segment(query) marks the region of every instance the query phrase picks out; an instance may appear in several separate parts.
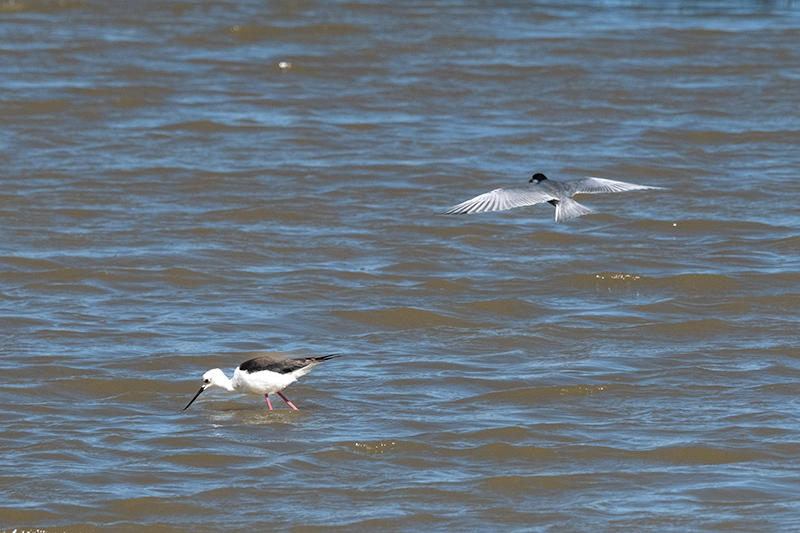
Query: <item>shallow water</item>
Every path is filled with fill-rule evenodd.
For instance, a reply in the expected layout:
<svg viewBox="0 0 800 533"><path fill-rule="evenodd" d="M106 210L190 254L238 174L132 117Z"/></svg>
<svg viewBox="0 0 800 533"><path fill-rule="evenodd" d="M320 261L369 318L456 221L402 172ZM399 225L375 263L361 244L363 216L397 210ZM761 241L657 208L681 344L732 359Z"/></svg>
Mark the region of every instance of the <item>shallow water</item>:
<svg viewBox="0 0 800 533"><path fill-rule="evenodd" d="M555 4L299 2L19 1L0 2L0 161L0 354L0 530L89 531L213 531L248 528L297 531L788 531L800 528L797 319L800 308L800 211L798 207L800 14L792 2L585 2L566 7ZM601 213L556 225L550 205L465 217L435 216L440 210L496 187L523 183L537 170L555 179L592 175L670 189L577 198ZM207 368L231 369L260 350L297 355L342 352L285 391L299 409L211 391L182 413Z"/></svg>

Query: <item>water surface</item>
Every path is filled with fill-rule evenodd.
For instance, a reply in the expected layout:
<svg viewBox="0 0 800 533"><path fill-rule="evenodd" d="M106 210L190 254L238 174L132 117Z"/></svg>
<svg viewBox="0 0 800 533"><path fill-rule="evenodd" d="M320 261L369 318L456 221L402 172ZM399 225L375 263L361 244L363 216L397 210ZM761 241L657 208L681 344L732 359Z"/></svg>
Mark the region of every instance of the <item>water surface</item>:
<svg viewBox="0 0 800 533"><path fill-rule="evenodd" d="M556 3L391 2L18 1L0 3L0 332L0 530L89 531L214 531L252 528L287 531L787 531L800 528L797 319L800 308L800 211L798 207L800 18L792 2L583 2L564 7ZM523 184L534 171L563 179L590 175L670 189L578 198L601 213L556 225L550 205L468 217L435 216L442 209L498 186ZM207 368L231 369L260 350L294 355L342 353L285 391L301 411L247 397L208 392L182 413Z"/></svg>

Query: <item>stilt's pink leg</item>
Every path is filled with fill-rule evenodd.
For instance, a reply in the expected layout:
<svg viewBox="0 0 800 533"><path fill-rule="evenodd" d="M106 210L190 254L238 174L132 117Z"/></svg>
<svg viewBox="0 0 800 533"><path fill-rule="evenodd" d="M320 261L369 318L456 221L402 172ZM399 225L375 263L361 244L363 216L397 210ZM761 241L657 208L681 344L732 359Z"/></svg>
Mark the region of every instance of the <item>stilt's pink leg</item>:
<svg viewBox="0 0 800 533"><path fill-rule="evenodd" d="M298 410L298 408L294 406L294 404L287 399L281 392L277 392L277 393L292 409L297 410Z"/></svg>
<svg viewBox="0 0 800 533"><path fill-rule="evenodd" d="M269 408L269 410L273 410L273 408L271 404L270 400L267 394L265 394L265 398Z"/></svg>

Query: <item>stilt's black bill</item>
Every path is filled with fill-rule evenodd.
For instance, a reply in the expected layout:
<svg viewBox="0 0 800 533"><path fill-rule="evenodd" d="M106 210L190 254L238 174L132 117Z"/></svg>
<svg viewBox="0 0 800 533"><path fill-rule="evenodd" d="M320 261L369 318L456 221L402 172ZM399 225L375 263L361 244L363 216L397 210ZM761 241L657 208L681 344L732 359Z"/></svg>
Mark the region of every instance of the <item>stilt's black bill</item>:
<svg viewBox="0 0 800 533"><path fill-rule="evenodd" d="M183 410L186 410L199 396L205 389L204 387L201 387L199 391L197 393L187 405Z"/></svg>

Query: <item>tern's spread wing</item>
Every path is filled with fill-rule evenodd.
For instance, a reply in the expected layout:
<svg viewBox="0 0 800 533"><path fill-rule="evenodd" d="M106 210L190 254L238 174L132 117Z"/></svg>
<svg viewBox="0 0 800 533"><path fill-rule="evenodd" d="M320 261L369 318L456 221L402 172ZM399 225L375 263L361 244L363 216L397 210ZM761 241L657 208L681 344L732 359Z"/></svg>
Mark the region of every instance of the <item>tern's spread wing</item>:
<svg viewBox="0 0 800 533"><path fill-rule="evenodd" d="M663 189L662 187L648 186L593 177L575 179L564 182L570 189L570 195L585 193L607 193L654 189Z"/></svg>
<svg viewBox="0 0 800 533"><path fill-rule="evenodd" d="M529 186L519 187L499 188L483 194L454 206L441 213L445 215L483 213L481 212L499 211L546 202L557 198L551 194Z"/></svg>

